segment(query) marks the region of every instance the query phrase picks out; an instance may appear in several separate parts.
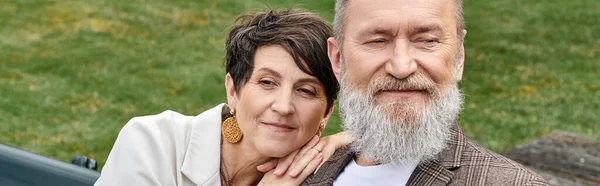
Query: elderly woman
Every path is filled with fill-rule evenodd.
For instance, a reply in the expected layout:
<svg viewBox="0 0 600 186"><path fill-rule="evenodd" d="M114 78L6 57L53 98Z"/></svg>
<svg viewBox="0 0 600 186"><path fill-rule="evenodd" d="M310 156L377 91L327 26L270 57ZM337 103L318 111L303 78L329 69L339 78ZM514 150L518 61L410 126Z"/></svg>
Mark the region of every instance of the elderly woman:
<svg viewBox="0 0 600 186"><path fill-rule="evenodd" d="M166 111L161 114L134 118L121 130L100 177L95 185L284 185L298 185L308 176L337 148L349 143L349 138L342 134L318 140L320 135L332 113L338 89L338 84L331 69L327 54L327 38L331 36L331 29L324 21L314 14L292 10L277 13L273 12L239 16L226 41L226 75L225 85L228 104L221 104L196 116L187 116L171 111Z"/></svg>

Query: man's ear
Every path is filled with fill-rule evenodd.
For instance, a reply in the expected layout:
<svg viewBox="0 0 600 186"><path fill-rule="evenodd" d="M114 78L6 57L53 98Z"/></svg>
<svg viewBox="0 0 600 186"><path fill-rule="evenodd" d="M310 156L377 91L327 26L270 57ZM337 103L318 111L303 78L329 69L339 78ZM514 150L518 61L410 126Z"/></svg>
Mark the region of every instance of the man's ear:
<svg viewBox="0 0 600 186"><path fill-rule="evenodd" d="M331 37L327 39L328 49L328 54L332 67L332 69L338 81L340 81L341 67L341 56L340 51L338 48L337 42L335 38L333 37Z"/></svg>
<svg viewBox="0 0 600 186"><path fill-rule="evenodd" d="M459 56L457 60L456 68L456 78L457 82L461 81L462 79L463 72L464 68L465 54L464 43L466 36L467 32L464 28L463 31L461 34L463 34L462 39L462 41L460 41L460 53L458 54Z"/></svg>
<svg viewBox="0 0 600 186"><path fill-rule="evenodd" d="M237 100L237 92L235 88L234 82L230 74L228 72L225 79L225 85L227 97L228 104L230 108L234 109L236 108Z"/></svg>

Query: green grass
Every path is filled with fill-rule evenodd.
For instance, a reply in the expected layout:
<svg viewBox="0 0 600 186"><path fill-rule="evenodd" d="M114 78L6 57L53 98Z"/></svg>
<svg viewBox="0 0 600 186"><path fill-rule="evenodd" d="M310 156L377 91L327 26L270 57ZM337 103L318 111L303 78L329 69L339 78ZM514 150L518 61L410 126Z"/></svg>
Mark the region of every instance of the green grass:
<svg viewBox="0 0 600 186"><path fill-rule="evenodd" d="M224 85L224 39L228 29L237 14L248 11L288 8L301 8L316 12L327 20L332 21L333 1L312 0L299 2L288 0L238 1L234 0L136 1L46 1L16 0L0 2L0 58L0 142L66 161L76 155L84 155L97 159L102 166L121 127L133 116L155 114L168 109L191 115L195 115L225 100ZM594 0L569 1L549 0L543 2L514 0L494 1L467 0L464 5L468 32L466 43L466 66L461 88L466 97L466 103L459 123L469 136L484 146L498 152L557 130L562 130L599 140L600 74L600 25L600 5ZM339 118L335 115L324 134L339 131Z"/></svg>

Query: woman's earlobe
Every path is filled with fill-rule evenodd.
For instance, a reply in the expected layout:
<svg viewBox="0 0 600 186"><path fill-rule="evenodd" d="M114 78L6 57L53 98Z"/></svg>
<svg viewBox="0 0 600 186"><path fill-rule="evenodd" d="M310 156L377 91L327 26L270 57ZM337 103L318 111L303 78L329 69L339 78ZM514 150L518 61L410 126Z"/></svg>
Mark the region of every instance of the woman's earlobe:
<svg viewBox="0 0 600 186"><path fill-rule="evenodd" d="M335 106L335 101L334 101L331 107L326 114L322 120L321 119L320 125L322 125L323 129L325 128L328 122L328 121L333 114Z"/></svg>
<svg viewBox="0 0 600 186"><path fill-rule="evenodd" d="M321 137L323 131L325 127L325 124L324 123L320 123L318 128L317 131L316 135L319 137Z"/></svg>

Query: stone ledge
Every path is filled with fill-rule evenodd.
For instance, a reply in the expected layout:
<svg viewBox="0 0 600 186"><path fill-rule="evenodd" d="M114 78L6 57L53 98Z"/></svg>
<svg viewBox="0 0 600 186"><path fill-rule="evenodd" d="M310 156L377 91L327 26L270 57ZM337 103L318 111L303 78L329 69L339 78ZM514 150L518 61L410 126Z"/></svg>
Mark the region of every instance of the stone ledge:
<svg viewBox="0 0 600 186"><path fill-rule="evenodd" d="M588 139L579 137L560 131L551 134L542 138L523 145L518 146L505 152L505 156L518 162L526 166L535 171L552 185L573 185L577 186L600 185L600 142L595 141Z"/></svg>

